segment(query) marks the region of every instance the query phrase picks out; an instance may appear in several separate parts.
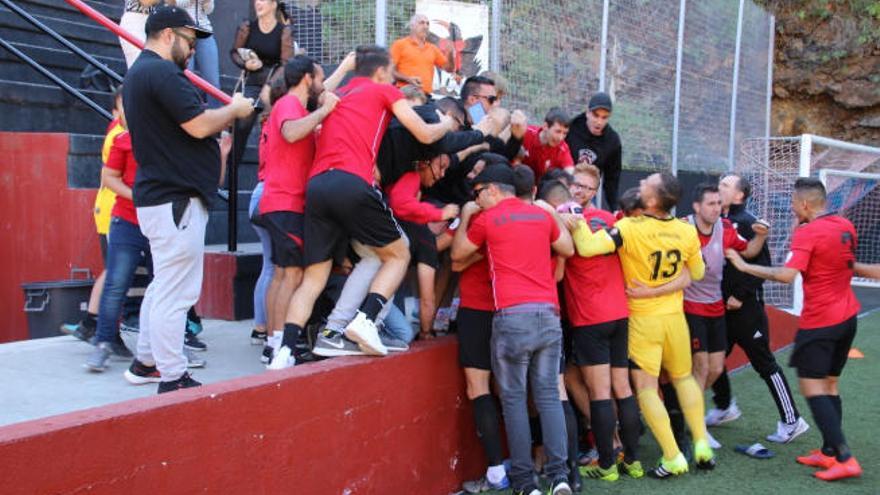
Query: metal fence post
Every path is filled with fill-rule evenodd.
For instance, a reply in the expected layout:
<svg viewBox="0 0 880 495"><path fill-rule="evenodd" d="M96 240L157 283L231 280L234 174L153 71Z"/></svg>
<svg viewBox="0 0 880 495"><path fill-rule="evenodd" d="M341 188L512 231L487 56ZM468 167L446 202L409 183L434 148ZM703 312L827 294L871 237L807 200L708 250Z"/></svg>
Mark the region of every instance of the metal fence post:
<svg viewBox="0 0 880 495"><path fill-rule="evenodd" d="M677 175L678 169L678 151L679 131L680 109L681 85L681 76L683 56L684 36L686 13L686 0L680 0L680 4L679 21L677 37L676 67L675 78L674 108L673 121L671 165L673 175Z"/></svg>
<svg viewBox="0 0 880 495"><path fill-rule="evenodd" d="M732 85L732 93L730 117L730 128L728 158L728 170L733 170L735 166L734 156L735 152L736 121L739 72L743 18L744 12L744 0L740 0L737 23L735 55Z"/></svg>
<svg viewBox="0 0 880 495"><path fill-rule="evenodd" d="M599 84L599 91L606 92L606 76L608 29L609 18L610 0L603 0L602 30L601 34L600 53Z"/></svg>
<svg viewBox="0 0 880 495"><path fill-rule="evenodd" d="M765 135L765 139L769 139L771 131L771 114L773 86L774 52L775 54L775 16L771 14L769 21L769 30L768 62L766 96L766 112Z"/></svg>
<svg viewBox="0 0 880 495"><path fill-rule="evenodd" d="M386 36L387 22L387 4L386 0L376 0L375 21L375 43L380 46L386 46L387 42Z"/></svg>
<svg viewBox="0 0 880 495"><path fill-rule="evenodd" d="M496 73L500 73L501 69L500 56L500 48L501 38L500 33L501 29L502 9L502 0L492 0L491 8L490 45L490 69Z"/></svg>

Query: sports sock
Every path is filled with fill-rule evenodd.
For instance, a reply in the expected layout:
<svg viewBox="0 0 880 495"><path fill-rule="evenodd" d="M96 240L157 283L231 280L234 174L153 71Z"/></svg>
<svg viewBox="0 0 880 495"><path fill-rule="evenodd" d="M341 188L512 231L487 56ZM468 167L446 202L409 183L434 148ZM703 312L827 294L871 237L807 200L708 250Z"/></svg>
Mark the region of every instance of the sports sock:
<svg viewBox="0 0 880 495"><path fill-rule="evenodd" d="M712 386L713 394L713 401L717 409L725 410L730 407L732 399L732 394L727 369L725 368L722 373L714 383Z"/></svg>
<svg viewBox="0 0 880 495"><path fill-rule="evenodd" d="M292 351L295 347L295 345L299 336L302 331L302 327L296 324L290 323L285 323L284 325L283 336L281 346L286 346Z"/></svg>
<svg viewBox="0 0 880 495"><path fill-rule="evenodd" d="M842 426L842 398L838 395L832 395L828 397L830 397L832 402L839 417Z"/></svg>
<svg viewBox="0 0 880 495"><path fill-rule="evenodd" d="M375 322L378 315L388 300L380 294L371 292L367 296L360 308L360 311L363 312L368 319Z"/></svg>
<svg viewBox="0 0 880 495"><path fill-rule="evenodd" d="M669 416L672 429L675 436L680 439L685 437L685 423L684 418L675 388L672 383L664 383L660 385L663 395L663 402Z"/></svg>
<svg viewBox="0 0 880 495"><path fill-rule="evenodd" d="M705 421L705 415L703 395L702 391L692 375L689 375L684 378L673 380L673 384L675 388L682 411L694 441L707 440Z"/></svg>
<svg viewBox="0 0 880 495"><path fill-rule="evenodd" d="M577 464L578 442L578 435L577 420L573 409L569 401L561 401L565 420L568 447L567 458L569 469L575 468Z"/></svg>
<svg viewBox="0 0 880 495"><path fill-rule="evenodd" d="M593 429L595 436L597 448L599 455L599 464L601 468L608 469L614 462L613 436L615 424L614 412L611 400L607 399L604 400L594 400L590 401L590 407Z"/></svg>
<svg viewBox="0 0 880 495"><path fill-rule="evenodd" d="M668 413L664 407L656 389L652 388L648 388L638 391L637 397L639 405L647 423L663 452L664 459L671 460L678 456L680 452L671 429Z"/></svg>
<svg viewBox="0 0 880 495"><path fill-rule="evenodd" d="M851 457L848 445L846 443L841 427L840 417L837 412L834 401L831 396L827 395L808 397L807 401L813 415L814 420L822 433L824 442L822 451L826 455L834 455L839 462L844 462Z"/></svg>
<svg viewBox="0 0 880 495"><path fill-rule="evenodd" d="M97 319L98 315L93 313L89 312L86 316L82 321L83 326L91 330L96 329L97 323Z"/></svg>
<svg viewBox="0 0 880 495"><path fill-rule="evenodd" d="M496 404L494 398L489 394L485 394L473 399L472 403L477 434L484 449L490 467L502 464L503 458L500 429L499 424L500 420Z"/></svg>
<svg viewBox="0 0 880 495"><path fill-rule="evenodd" d="M638 449L641 426L638 407L636 400L634 396L630 396L623 399L617 400L619 422L620 424L620 434L624 449L624 458L625 462L630 463L638 459Z"/></svg>
<svg viewBox="0 0 880 495"><path fill-rule="evenodd" d="M762 377L766 383L776 404L780 418L783 423L790 424L794 423L800 416L794 401L791 390L784 375L780 369L770 374Z"/></svg>

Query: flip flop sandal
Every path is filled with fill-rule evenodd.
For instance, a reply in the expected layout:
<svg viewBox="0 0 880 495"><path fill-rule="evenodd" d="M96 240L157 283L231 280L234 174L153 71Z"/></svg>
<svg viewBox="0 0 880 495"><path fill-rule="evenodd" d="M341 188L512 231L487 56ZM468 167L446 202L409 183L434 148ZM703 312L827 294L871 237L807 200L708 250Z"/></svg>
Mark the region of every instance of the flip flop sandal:
<svg viewBox="0 0 880 495"><path fill-rule="evenodd" d="M765 447L760 443L756 443L749 446L739 445L735 447L735 451L756 459L769 459L775 456L775 453Z"/></svg>

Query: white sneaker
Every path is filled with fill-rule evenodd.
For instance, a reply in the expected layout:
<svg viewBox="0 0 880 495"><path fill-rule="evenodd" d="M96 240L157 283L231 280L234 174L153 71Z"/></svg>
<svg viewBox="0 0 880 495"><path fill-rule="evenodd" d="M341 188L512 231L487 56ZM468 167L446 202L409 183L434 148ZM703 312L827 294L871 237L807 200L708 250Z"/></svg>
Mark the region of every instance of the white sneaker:
<svg viewBox="0 0 880 495"><path fill-rule="evenodd" d="M271 362L267 366L267 370L282 370L291 367L295 365L295 360L292 354L292 350L286 346L282 346L275 354Z"/></svg>
<svg viewBox="0 0 880 495"><path fill-rule="evenodd" d="M715 426L733 421L741 417L742 413L738 407L734 398L731 402L730 406L726 409L721 409L713 408L708 411L705 418L705 422L707 426Z"/></svg>
<svg viewBox="0 0 880 495"><path fill-rule="evenodd" d="M716 450L722 448L722 444L719 443L708 431L706 432L707 436L707 440L709 444L710 447L714 450Z"/></svg>
<svg viewBox="0 0 880 495"><path fill-rule="evenodd" d="M346 326L344 333L349 339L357 343L361 349L368 354L382 356L387 355L388 351L379 338L378 330L374 322L370 321L363 312L358 311L355 318Z"/></svg>
<svg viewBox="0 0 880 495"><path fill-rule="evenodd" d="M801 417L793 424L789 425L779 421L777 423L777 428L776 432L766 437L768 441L779 443L789 443L799 436L808 431L810 427L808 423Z"/></svg>

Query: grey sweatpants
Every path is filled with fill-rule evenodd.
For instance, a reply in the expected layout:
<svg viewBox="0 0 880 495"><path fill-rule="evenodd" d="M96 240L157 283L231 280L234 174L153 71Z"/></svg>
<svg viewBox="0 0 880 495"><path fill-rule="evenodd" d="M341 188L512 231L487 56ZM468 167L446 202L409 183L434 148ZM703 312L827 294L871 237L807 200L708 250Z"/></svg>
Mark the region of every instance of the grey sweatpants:
<svg viewBox="0 0 880 495"><path fill-rule="evenodd" d="M356 263L346 280L336 304L328 317L327 328L341 333L354 318L358 310L369 292L370 285L383 264L373 250L357 241L352 241L352 248L361 259ZM383 321L391 308L391 300L381 309L376 321Z"/></svg>

